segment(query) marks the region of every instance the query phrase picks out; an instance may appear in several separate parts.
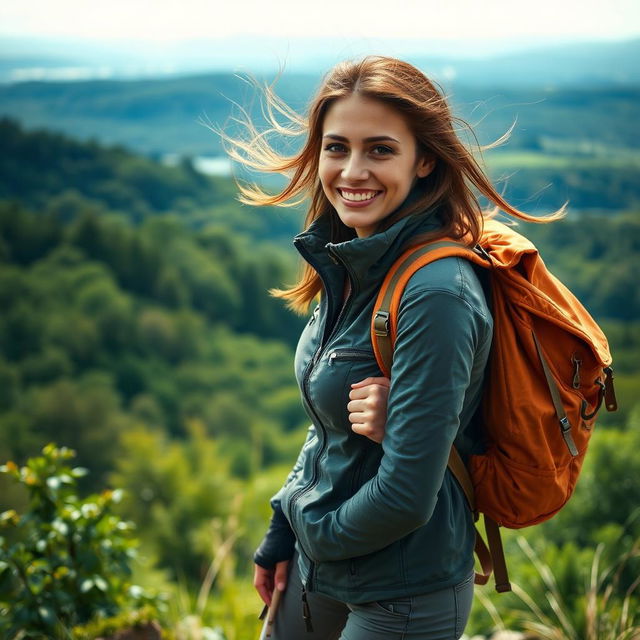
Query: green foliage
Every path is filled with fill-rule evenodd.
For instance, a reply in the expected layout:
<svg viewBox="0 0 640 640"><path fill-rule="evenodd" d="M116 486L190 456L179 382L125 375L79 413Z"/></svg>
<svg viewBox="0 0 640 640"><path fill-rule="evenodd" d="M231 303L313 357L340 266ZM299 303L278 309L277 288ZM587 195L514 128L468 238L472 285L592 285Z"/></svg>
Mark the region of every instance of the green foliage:
<svg viewBox="0 0 640 640"><path fill-rule="evenodd" d="M0 514L0 525L8 538L0 538L0 627L6 638L66 638L70 627L97 618L112 616L124 609L156 604L158 600L130 582L130 563L136 552L136 541L131 537L132 524L121 520L113 512L114 505L122 498L120 491L106 491L80 500L76 492L77 479L86 473L85 468L68 466L66 462L74 457L74 451L49 444L43 450L41 456L29 460L26 466L20 468L11 461L0 468L0 473L9 475L25 487L29 495L29 509L21 515L11 509Z"/></svg>
<svg viewBox="0 0 640 640"><path fill-rule="evenodd" d="M581 549L572 543L558 547L544 544L538 552L524 538L518 537L518 543L530 563L530 570L522 574L520 582L512 583L513 591L504 602L498 603L496 598L489 597L486 587L477 591L478 600L490 614L494 628L521 629L539 640L633 640L640 636L640 599L637 592L640 584L640 541L625 546L616 541L599 544L595 549ZM607 556L614 558L609 562L605 560Z"/></svg>
<svg viewBox="0 0 640 640"><path fill-rule="evenodd" d="M240 485L229 476L229 462L220 455L217 442L207 437L202 424L194 421L189 426L189 438L185 440L170 440L159 431L140 428L130 430L123 437L123 445L128 454L116 462L116 470L112 475L113 484L123 488L125 496L119 509L122 517L137 520L140 537L161 565L170 569L174 578L186 576L192 583L203 579L212 551L212 523L223 521L233 512L233 497L239 495Z"/></svg>
<svg viewBox="0 0 640 640"><path fill-rule="evenodd" d="M246 256L235 238L220 231L192 232L175 218L156 218L134 228L121 220L83 215L65 226L61 222L54 243L43 243L20 262L0 263L0 302L6 311L0 318L0 395L0 454L23 461L51 439L77 449L80 462L95 471L89 481L98 485L122 452L119 436L134 420L184 437L188 419L203 420L208 432L221 438L233 461L233 472L245 476L261 465L281 459L277 424L298 425L305 419L300 403L278 404L268 402L274 393L294 389L290 350L281 340L293 341L302 321L290 316L266 291L284 267L274 251L257 250ZM6 231L10 239L17 218L29 221L25 227L37 233L37 215L0 204L0 235ZM257 456L243 444L248 438L261 442Z"/></svg>

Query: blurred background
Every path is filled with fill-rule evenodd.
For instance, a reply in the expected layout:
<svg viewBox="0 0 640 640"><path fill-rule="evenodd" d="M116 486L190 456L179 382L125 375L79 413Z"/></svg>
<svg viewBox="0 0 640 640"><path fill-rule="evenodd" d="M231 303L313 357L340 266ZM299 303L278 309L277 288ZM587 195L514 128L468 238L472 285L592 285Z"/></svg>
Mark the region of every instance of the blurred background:
<svg viewBox="0 0 640 640"><path fill-rule="evenodd" d="M441 85L457 115L471 124L480 143L490 143L514 126L509 142L479 158L508 200L523 211L544 214L568 202L568 218L552 226L523 226L553 271L577 294L607 332L613 353L620 410L601 416L576 496L556 518L536 528L506 535L512 578L530 598L479 591L467 634L487 637L504 627L521 633L538 621L537 637L613 639L640 607L634 588L640 532L640 293L640 6L635 0L510 2L333 0L307 5L291 0L228 2L29 0L0 6L0 461L23 465L49 442L76 450L74 464L90 471L78 480L78 496L113 488L125 490L113 513L134 524L138 547L131 580L166 599L152 606L168 637L248 640L257 636L260 603L252 588L252 554L267 525L270 497L282 483L303 441L307 424L292 373L293 350L304 319L289 314L266 290L292 281L298 269L290 238L301 229L304 209L252 209L238 204L233 174L276 187L278 178L251 175L232 165L211 125L234 133L243 108L264 127L260 95L248 78L264 83L279 75L276 93L302 114L323 73L340 60L375 53L405 58ZM17 577L8 558L24 534L10 529L7 515L0 566L0 611L15 615ZM61 587L45 568L25 607L55 613ZM6 467L0 477L0 511L29 509L29 486L11 479ZM67 627L110 612L89 607L82 615L58 620ZM95 576L83 594L103 589ZM124 598L118 606L124 611L135 607ZM43 492L57 483L43 480Z"/></svg>

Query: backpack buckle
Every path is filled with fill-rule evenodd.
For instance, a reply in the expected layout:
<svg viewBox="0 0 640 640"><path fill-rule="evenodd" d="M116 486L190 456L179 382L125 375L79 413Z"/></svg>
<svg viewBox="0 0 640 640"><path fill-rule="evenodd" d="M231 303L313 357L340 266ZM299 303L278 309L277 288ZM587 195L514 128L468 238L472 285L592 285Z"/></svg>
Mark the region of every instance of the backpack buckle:
<svg viewBox="0 0 640 640"><path fill-rule="evenodd" d="M562 416L559 421L560 423L562 436L566 444L569 451L572 456L578 456L579 453L572 436L571 431L571 425L567 417L565 416Z"/></svg>
<svg viewBox="0 0 640 640"><path fill-rule="evenodd" d="M377 311L374 317L374 332L377 337L388 337L390 334L389 318L390 316L389 312L383 311Z"/></svg>

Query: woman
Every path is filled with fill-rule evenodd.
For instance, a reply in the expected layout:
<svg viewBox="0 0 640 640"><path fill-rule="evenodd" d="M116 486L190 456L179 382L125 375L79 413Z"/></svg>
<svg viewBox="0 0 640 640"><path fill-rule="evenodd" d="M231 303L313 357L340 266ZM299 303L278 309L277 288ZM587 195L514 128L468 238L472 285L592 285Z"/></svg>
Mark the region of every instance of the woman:
<svg viewBox="0 0 640 640"><path fill-rule="evenodd" d="M451 639L461 637L472 603L474 527L464 495L446 466L453 441L464 456L478 445L470 421L477 407L492 336L492 318L479 280L471 264L458 258L445 258L420 269L410 280L402 299L390 382L382 379L369 341L372 306L387 270L409 244L446 235L473 244L480 236L484 215L470 185L501 209L520 219L537 220L505 203L456 134L445 98L419 70L399 59L368 57L358 62L341 63L327 74L304 120L267 91L274 132L305 135L304 147L290 158L277 155L248 121L253 140L245 142L227 137L232 157L252 167L284 173L291 179L281 192L270 196L256 187L240 186L243 202L255 205L282 204L310 197L305 230L293 240L304 261L304 274L295 286L274 293L302 312L319 296L319 302L302 333L295 356L295 370L305 408L313 424L297 461L281 490L272 498L273 519L255 558L255 587L268 605L276 588L283 593L271 637L277 640ZM274 109L288 116L295 126L282 127L273 118ZM367 411L377 400L382 409ZM561 217L562 209L546 219Z"/></svg>

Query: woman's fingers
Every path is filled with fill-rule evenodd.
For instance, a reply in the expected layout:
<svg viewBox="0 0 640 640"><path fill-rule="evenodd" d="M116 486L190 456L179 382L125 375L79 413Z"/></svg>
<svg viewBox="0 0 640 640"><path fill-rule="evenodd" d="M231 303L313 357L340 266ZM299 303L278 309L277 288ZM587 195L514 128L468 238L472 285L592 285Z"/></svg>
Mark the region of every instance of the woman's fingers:
<svg viewBox="0 0 640 640"><path fill-rule="evenodd" d="M289 561L283 561L276 564L275 575L275 588L280 591L284 591L286 589L288 573L288 569Z"/></svg>
<svg viewBox="0 0 640 640"><path fill-rule="evenodd" d="M364 388L352 389L349 395L350 401L347 406L350 411L352 406L354 411L359 409L378 411L385 414L384 416L386 420L387 401L389 388L378 385L370 385Z"/></svg>
<svg viewBox="0 0 640 640"><path fill-rule="evenodd" d="M358 388L365 387L372 384L377 384L388 387L390 386L390 380L385 377L369 377L361 381L354 383L350 386L353 388Z"/></svg>
<svg viewBox="0 0 640 640"><path fill-rule="evenodd" d="M382 385L375 384L371 384L364 387L354 388L349 393L350 400L366 400L370 402L379 402L383 399L386 407L386 399L388 396L389 388Z"/></svg>
<svg viewBox="0 0 640 640"><path fill-rule="evenodd" d="M388 378L370 377L352 385L349 395L350 399L346 407L349 413L349 420L352 424L352 431L379 443L383 441L385 429L387 412L387 401L390 382Z"/></svg>
<svg viewBox="0 0 640 640"><path fill-rule="evenodd" d="M359 411L349 410L349 418L350 422L355 423L363 423L367 420L371 413L364 411Z"/></svg>
<svg viewBox="0 0 640 640"><path fill-rule="evenodd" d="M256 564L254 572L254 581L253 583L256 590L265 604L270 605L274 587L274 570L268 570Z"/></svg>
<svg viewBox="0 0 640 640"><path fill-rule="evenodd" d="M371 426L368 422L364 424L352 424L352 430L353 432L366 437L371 440L378 443L382 442L384 438L384 429L376 429Z"/></svg>
<svg viewBox="0 0 640 640"><path fill-rule="evenodd" d="M286 589L288 572L288 567L289 561L283 561L276 564L275 569L266 569L256 564L254 572L254 586L264 603L270 606L274 590L284 591Z"/></svg>

